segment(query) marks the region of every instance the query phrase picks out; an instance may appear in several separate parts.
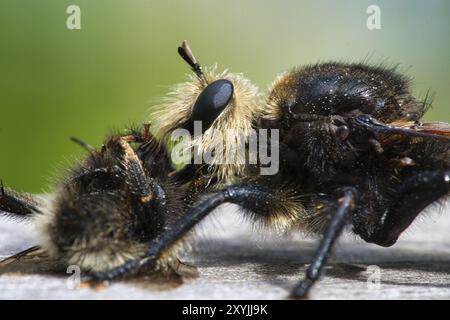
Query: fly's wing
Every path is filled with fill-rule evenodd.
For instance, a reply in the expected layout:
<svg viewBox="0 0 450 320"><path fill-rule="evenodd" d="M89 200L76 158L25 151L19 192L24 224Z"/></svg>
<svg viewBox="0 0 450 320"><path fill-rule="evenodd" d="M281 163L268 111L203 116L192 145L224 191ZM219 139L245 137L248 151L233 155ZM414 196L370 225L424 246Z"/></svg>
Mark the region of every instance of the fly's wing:
<svg viewBox="0 0 450 320"><path fill-rule="evenodd" d="M444 122L435 122L423 123L416 121L397 121L389 123L383 123L367 115L362 115L353 119L353 125L358 128L366 130L383 138L380 140L391 141L405 136L414 137L420 137L444 141L450 143L450 125Z"/></svg>
<svg viewBox="0 0 450 320"><path fill-rule="evenodd" d="M431 122L423 123L419 122L403 121L397 121L389 124L388 126L398 131L399 134L404 133L405 135L418 136L422 136L437 139L450 141L450 124L443 122Z"/></svg>
<svg viewBox="0 0 450 320"><path fill-rule="evenodd" d="M38 252L41 248L38 246L33 246L18 253L12 256L10 256L0 261L0 267L3 267L20 260L20 259L25 257L26 258L33 257L39 254L38 253Z"/></svg>
<svg viewBox="0 0 450 320"><path fill-rule="evenodd" d="M65 272L65 266L54 259L50 258L39 246L35 246L29 248L14 255L0 260L0 275L9 273L20 274L41 274Z"/></svg>

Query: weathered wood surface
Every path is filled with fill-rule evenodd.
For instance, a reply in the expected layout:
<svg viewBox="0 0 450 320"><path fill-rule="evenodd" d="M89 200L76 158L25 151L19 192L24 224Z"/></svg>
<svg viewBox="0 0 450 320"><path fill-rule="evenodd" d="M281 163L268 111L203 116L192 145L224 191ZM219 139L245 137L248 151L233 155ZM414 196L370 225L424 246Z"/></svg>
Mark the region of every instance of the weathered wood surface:
<svg viewBox="0 0 450 320"><path fill-rule="evenodd" d="M228 207L220 210L210 219L197 228L198 244L194 252L184 257L185 261L198 267L201 276L174 289L161 291L150 290L123 283L112 284L105 290L97 291L90 289L67 289L66 278L40 275L0 275L0 299L282 299L286 297L291 287L301 278L317 244L315 240L296 235L287 237L259 236L235 213L233 208ZM344 237L337 246L332 263L326 268L326 275L317 285L311 295L311 299L450 299L450 205L445 209L431 210L412 226L396 245L390 248L383 248L367 244L350 235ZM35 243L35 234L31 226L0 220L0 256L10 255ZM378 271L379 271L380 286L375 285Z"/></svg>

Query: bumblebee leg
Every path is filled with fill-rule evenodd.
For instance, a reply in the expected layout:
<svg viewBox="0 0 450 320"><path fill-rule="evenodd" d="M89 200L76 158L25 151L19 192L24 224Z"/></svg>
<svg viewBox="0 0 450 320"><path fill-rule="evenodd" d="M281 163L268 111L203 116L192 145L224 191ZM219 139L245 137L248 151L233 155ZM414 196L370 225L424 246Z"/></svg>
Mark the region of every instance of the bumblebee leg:
<svg viewBox="0 0 450 320"><path fill-rule="evenodd" d="M75 180L79 180L83 182L84 183L88 183L95 179L108 179L115 176L119 177L123 174L123 170L122 170L117 166L113 166L108 168L107 167L97 168L94 169L89 171L83 172L80 173L73 178Z"/></svg>
<svg viewBox="0 0 450 320"><path fill-rule="evenodd" d="M11 216L15 218L28 218L34 213L39 211L37 207L39 205L39 201L36 198L29 194L23 193L19 193L9 189L5 188L2 181L0 181L0 215Z"/></svg>
<svg viewBox="0 0 450 320"><path fill-rule="evenodd" d="M154 139L149 130L150 126L149 124L144 124L142 130L140 131L134 131L130 134L125 135L121 136L120 137L129 142L146 142ZM77 144L90 153L92 153L96 152L95 148L93 146L86 142L76 137L70 137L71 141Z"/></svg>
<svg viewBox="0 0 450 320"><path fill-rule="evenodd" d="M150 125L151 124L147 123L143 125L141 130L137 129L138 130L134 130L129 134L119 136L123 139L128 142L137 142L142 143L155 142L157 141L150 131Z"/></svg>
<svg viewBox="0 0 450 320"><path fill-rule="evenodd" d="M450 194L450 169L439 171L428 171L415 174L404 182L397 192L390 208L385 215L381 225L375 231L366 241L375 243L382 246L390 246L394 244L402 232L413 222L420 212L424 210L426 207Z"/></svg>
<svg viewBox="0 0 450 320"><path fill-rule="evenodd" d="M91 153L95 152L95 148L91 146L91 145L84 141L76 137L70 137L70 140L75 143L77 144L90 153Z"/></svg>
<svg viewBox="0 0 450 320"><path fill-rule="evenodd" d="M94 180L103 181L108 181L107 185L115 185L116 180L118 181L124 178L132 193L138 195L144 203L149 202L152 197L151 186L151 182L142 165L141 161L136 153L130 145L130 142L134 142L139 141L145 137L148 133L148 129L146 126L142 133L135 133L125 136L114 136L109 139L103 147L101 153L111 153L110 158L117 158L121 159L121 163L110 167L101 167L79 173L73 180L78 180L84 184L88 184ZM84 143L76 139L72 138L72 140L84 146ZM97 151L91 151L88 146L87 149L92 153Z"/></svg>
<svg viewBox="0 0 450 320"><path fill-rule="evenodd" d="M148 174L146 173L138 156L129 143L134 140L134 136L127 136L123 137L112 137L106 144L106 149L109 149L113 154L120 156L126 182L132 193L140 197L141 202L148 203L154 196L152 190L153 180L148 178Z"/></svg>
<svg viewBox="0 0 450 320"><path fill-rule="evenodd" d="M305 298L310 289L318 279L332 249L335 242L340 235L346 222L348 216L354 207L355 195L355 191L350 188L344 188L339 192L337 200L330 208L331 217L325 229L322 239L311 264L307 270L305 278L298 284L291 294L291 298Z"/></svg>
<svg viewBox="0 0 450 320"><path fill-rule="evenodd" d="M108 280L127 275L132 274L137 271L142 267L151 267L155 265L159 256L175 242L181 238L206 216L220 205L226 203L232 203L237 204L246 209L258 211L256 210L266 207L268 202L273 201L277 201L277 198L271 190L262 187L246 186L230 187L212 194L194 204L173 227L167 230L149 243L148 250L145 257L135 260L129 260L123 265L106 272L93 273L83 277L82 281L89 282L94 282Z"/></svg>

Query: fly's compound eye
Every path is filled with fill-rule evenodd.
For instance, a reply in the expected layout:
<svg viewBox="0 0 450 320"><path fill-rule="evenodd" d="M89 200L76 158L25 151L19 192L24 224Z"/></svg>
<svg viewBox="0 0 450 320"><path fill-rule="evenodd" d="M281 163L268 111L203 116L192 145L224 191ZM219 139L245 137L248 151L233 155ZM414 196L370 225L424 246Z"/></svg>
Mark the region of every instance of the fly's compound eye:
<svg viewBox="0 0 450 320"><path fill-rule="evenodd" d="M232 98L234 90L233 84L229 80L221 79L213 82L206 87L199 95L194 105L191 118L192 121L202 121L202 133L207 130L226 107Z"/></svg>

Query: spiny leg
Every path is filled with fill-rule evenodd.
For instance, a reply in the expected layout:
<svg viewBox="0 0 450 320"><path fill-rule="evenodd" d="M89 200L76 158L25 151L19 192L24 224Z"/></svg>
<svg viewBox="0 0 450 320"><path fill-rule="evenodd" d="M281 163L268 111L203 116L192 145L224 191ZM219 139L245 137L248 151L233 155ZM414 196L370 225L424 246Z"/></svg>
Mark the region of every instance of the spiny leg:
<svg viewBox="0 0 450 320"><path fill-rule="evenodd" d="M106 167L96 168L92 170L87 171L83 171L72 178L72 179L77 180L83 181L84 183L88 183L92 181L94 179L105 179L114 176L120 177L123 173L123 171L117 166L114 166L110 167Z"/></svg>
<svg viewBox="0 0 450 320"><path fill-rule="evenodd" d="M139 132L135 131L128 135L120 136L122 135L113 136L106 142L99 152L105 154L114 159L120 158L120 164L114 165L110 167L99 167L92 170L82 171L72 178L79 181L84 185L88 184L94 181L107 181L109 182L102 185L115 185L124 179L131 193L137 196L142 203L149 203L153 198L164 199L165 195L162 189L149 175L144 168L141 160L134 149L131 147L130 143L135 142L142 142L146 143L152 141L153 138L150 133L148 125L144 125L143 130ZM88 148L91 152L91 159L95 164L97 157L97 151L93 151Z"/></svg>
<svg viewBox="0 0 450 320"><path fill-rule="evenodd" d="M75 143L77 144L87 151L92 154L93 153L95 152L95 148L86 142L76 137L70 137L70 140Z"/></svg>
<svg viewBox="0 0 450 320"><path fill-rule="evenodd" d="M36 198L29 194L23 193L19 193L10 189L6 189L3 184L3 181L0 180L0 214L2 214L16 218L28 218L34 213L39 212L38 208L39 202Z"/></svg>
<svg viewBox="0 0 450 320"><path fill-rule="evenodd" d="M118 154L121 158L121 164L124 169L125 179L132 193L138 195L140 198L141 202L146 203L152 199L153 195L151 191L151 185L152 183L148 177L147 173L145 172L141 162L136 153L131 146L130 142L134 141L134 136L127 136L123 137L112 137L106 144L106 149L112 151L117 156Z"/></svg>
<svg viewBox="0 0 450 320"><path fill-rule="evenodd" d="M265 210L268 203L277 202L277 199L272 190L257 186L236 186L234 187L229 187L219 192L211 194L206 198L198 202L171 228L149 243L149 248L145 257L138 259L128 261L123 265L106 272L93 273L84 277L83 281L93 282L108 280L127 275L132 274L142 267L154 267L159 256L176 241L181 238L207 215L220 205L224 203L232 203L240 205L244 209L260 212ZM349 187L341 190L339 197L336 202L330 209L333 213L325 231L323 239L314 259L307 273L306 278L297 288L292 295L294 297L303 297L318 278L335 241L341 233L348 215L354 205L355 191Z"/></svg>
<svg viewBox="0 0 450 320"><path fill-rule="evenodd" d="M151 135L150 135L148 126L144 126L141 138L134 135L119 137L113 137L107 142L106 147L120 153L122 159L121 163L124 168L125 180L133 194L137 195L142 203L148 203L152 200L155 199L163 203L165 202L165 193L163 189L156 180L150 177L151 173L147 173L144 168L141 160L138 156L135 150L131 147L130 142L140 141L140 139L152 139Z"/></svg>
<svg viewBox="0 0 450 320"><path fill-rule="evenodd" d="M136 195L142 203L147 203L154 198L154 192L157 196L164 198L164 194L160 187L149 176L143 167L142 162L137 153L131 146L130 143L139 142L146 144L154 140L149 131L149 125L144 125L142 131L134 130L129 134L125 135L115 135L109 138L99 151L96 150L86 143L76 138L71 138L72 141L80 145L91 153L90 160L95 168L90 168L82 169L77 174L72 177L73 180L79 182L81 186L85 186L97 182L96 188L116 187L124 180L132 194ZM104 167L97 163L100 154L107 158L116 159L120 159L120 163L108 167ZM101 181L101 187L98 186ZM155 188L155 192L151 191Z"/></svg>
<svg viewBox="0 0 450 320"><path fill-rule="evenodd" d="M232 203L237 204L246 209L258 211L259 210L264 210L268 202L276 202L277 199L272 190L263 187L249 186L236 186L234 187L229 187L221 191L214 193L199 201L185 213L181 219L171 228L167 230L149 243L147 252L144 258L133 260L129 260L123 265L106 272L100 272L87 275L83 277L83 281L90 282L109 280L122 276L132 274L137 271L142 267L153 267L161 254L175 242L181 238L206 216L220 205L226 203Z"/></svg>
<svg viewBox="0 0 450 320"><path fill-rule="evenodd" d="M27 194L23 193L19 193L11 190L6 190L3 184L3 180L0 180L0 216L5 215L8 217L12 217L15 219L29 219L35 212L40 212L37 207L39 203L32 195ZM5 265L13 261L19 260L20 258L40 249L40 246L34 246L7 258L0 260L0 266Z"/></svg>
<svg viewBox="0 0 450 320"><path fill-rule="evenodd" d="M141 201L145 203L149 202L153 196L150 190L152 187L161 193L160 189L153 181L146 173L143 167L142 162L137 153L131 146L130 143L135 142L139 142L143 143L140 147L146 146L155 141L149 130L150 124L144 124L142 130L134 130L129 134L112 136L101 149L100 153L111 153L112 158L121 158L121 166L117 165L109 167L99 167L92 170L82 171L72 179L88 184L94 180L105 181L109 180L112 186L115 180L120 180L124 178L133 193L141 197ZM90 145L79 139L72 137L71 140L84 148L91 153L91 159L95 162L97 157L96 155L97 151Z"/></svg>
<svg viewBox="0 0 450 320"><path fill-rule="evenodd" d="M153 136L150 132L150 124L144 124L142 130L132 130L131 134L121 135L117 136L123 140L127 142L149 142L155 140ZM87 151L92 154L96 152L96 149L91 145L83 140L76 137L70 137L71 141L77 144ZM115 138L113 137L111 140Z"/></svg>
<svg viewBox="0 0 450 320"><path fill-rule="evenodd" d="M124 140L125 141L130 143L133 142L143 143L143 144L151 142L155 142L157 141L150 131L150 126L152 126L148 123L144 123L141 129L131 129L131 133L123 135L119 135L119 138Z"/></svg>
<svg viewBox="0 0 450 320"><path fill-rule="evenodd" d="M339 191L337 200L329 209L331 216L324 231L322 239L311 264L307 270L305 278L298 284L291 294L291 298L304 298L308 293L310 289L318 279L331 251L335 242L340 235L345 225L348 216L354 207L355 195L355 191L351 188L344 188Z"/></svg>

